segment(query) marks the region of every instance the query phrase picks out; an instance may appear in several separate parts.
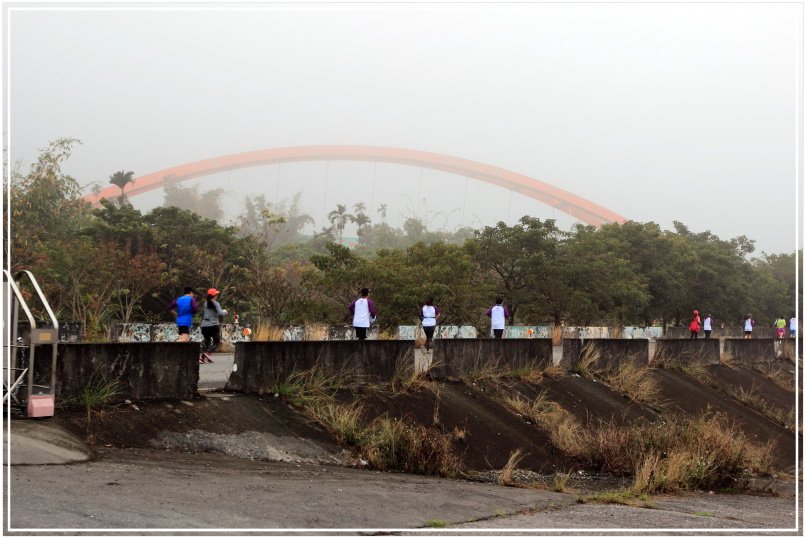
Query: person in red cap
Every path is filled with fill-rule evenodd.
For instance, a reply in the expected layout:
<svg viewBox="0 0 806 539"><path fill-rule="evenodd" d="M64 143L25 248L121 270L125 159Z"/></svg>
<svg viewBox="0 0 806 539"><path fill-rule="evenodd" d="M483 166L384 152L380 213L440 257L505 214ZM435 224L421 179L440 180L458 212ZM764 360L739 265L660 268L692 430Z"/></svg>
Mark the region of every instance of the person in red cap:
<svg viewBox="0 0 806 539"><path fill-rule="evenodd" d="M690 323L689 328L691 332L691 338L694 339L698 338L698 335L701 329L701 321L698 310L694 310L692 319Z"/></svg>
<svg viewBox="0 0 806 539"><path fill-rule="evenodd" d="M203 338L203 351L199 361L212 363L211 353L216 352L220 344L220 325L219 318L228 315L227 311L221 308L220 304L216 299L220 293L216 288L210 288L207 292L207 298L204 306L204 310L201 325L201 330Z"/></svg>

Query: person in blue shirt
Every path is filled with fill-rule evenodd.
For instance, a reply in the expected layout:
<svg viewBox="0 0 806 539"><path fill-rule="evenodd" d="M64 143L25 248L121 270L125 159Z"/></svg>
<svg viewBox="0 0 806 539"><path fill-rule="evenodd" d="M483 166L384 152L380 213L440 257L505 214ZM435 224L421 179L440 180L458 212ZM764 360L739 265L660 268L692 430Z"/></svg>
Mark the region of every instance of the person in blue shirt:
<svg viewBox="0 0 806 539"><path fill-rule="evenodd" d="M192 326L193 315L198 311L198 305L195 298L195 290L191 287L185 287L183 295L175 299L168 305L167 310L175 316L179 337L178 342L189 342L190 338L190 330Z"/></svg>

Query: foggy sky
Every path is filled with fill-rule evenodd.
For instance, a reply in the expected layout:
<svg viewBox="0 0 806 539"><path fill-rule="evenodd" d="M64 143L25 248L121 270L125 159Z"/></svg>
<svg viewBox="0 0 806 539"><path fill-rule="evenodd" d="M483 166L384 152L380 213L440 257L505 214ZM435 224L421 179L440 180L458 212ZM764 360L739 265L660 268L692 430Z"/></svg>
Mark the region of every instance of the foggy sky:
<svg viewBox="0 0 806 539"><path fill-rule="evenodd" d="M115 170L133 170L137 176L206 158L260 149L321 144L357 144L422 150L470 159L530 176L574 193L635 221L655 221L668 230L677 219L696 232L710 230L724 240L743 234L757 241L757 254L790 252L803 243L796 235L800 141L797 137L802 111L802 6L797 4L388 4L180 5L110 4L77 9L75 4L5 4L7 27L4 43L6 139L11 163L30 164L51 139L71 136L83 141L63 168L83 185L98 181L105 187ZM390 225L415 214L448 229L515 221L524 213L569 225L575 221L549 206L479 182L430 170L383 163L300 163L241 170L209 177L198 185L227 189L224 206L232 219L244 194L260 192L287 200L298 190L318 229L327 224L323 216L339 203L365 202L374 221L378 204L388 203ZM161 192L131 198L132 204L144 210L162 202Z"/></svg>

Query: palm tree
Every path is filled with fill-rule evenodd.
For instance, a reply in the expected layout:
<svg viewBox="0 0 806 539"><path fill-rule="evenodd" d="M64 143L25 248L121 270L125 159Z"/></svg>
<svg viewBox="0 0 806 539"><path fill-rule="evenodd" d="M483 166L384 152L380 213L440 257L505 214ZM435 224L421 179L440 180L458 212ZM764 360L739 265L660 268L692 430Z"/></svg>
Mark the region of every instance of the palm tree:
<svg viewBox="0 0 806 539"><path fill-rule="evenodd" d="M128 183L134 184L135 183L133 179L134 173L133 171L126 172L122 170L116 172L112 175L110 177L109 183L118 186L122 192L118 199L121 206L127 202L127 199L123 191Z"/></svg>
<svg viewBox="0 0 806 539"><path fill-rule="evenodd" d="M342 242L343 231L346 225L354 217L346 211L346 205L342 204L337 204L337 208L329 213L327 217L332 224L334 229L336 229L338 233L338 243L341 244Z"/></svg>
<svg viewBox="0 0 806 539"><path fill-rule="evenodd" d="M382 221L385 225L387 213L387 204L380 204L377 210L379 214L380 213Z"/></svg>
<svg viewBox="0 0 806 539"><path fill-rule="evenodd" d="M351 221L358 225L358 230L357 235L361 236L364 226L370 224L371 220L366 214L362 212L358 212L357 215L351 217Z"/></svg>

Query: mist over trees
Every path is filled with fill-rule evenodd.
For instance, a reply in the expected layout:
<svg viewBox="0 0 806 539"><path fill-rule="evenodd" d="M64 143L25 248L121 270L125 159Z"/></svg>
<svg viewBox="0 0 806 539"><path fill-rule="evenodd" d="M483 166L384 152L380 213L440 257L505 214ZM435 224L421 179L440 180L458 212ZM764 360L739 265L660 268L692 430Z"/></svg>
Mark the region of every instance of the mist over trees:
<svg viewBox="0 0 806 539"><path fill-rule="evenodd" d="M60 320L83 322L88 338L104 338L111 322L170 321L164 307L187 285L202 291L213 286L221 290L221 303L245 323L299 324L307 322L350 323L346 306L363 286L370 287L379 310L378 323L385 328L417 322L418 306L430 295L444 312L443 324L489 325L484 312L499 294L510 308L510 324L624 325L684 324L693 309L711 313L718 323L736 327L748 312L764 327L780 316L791 317L795 312L796 260L802 265L802 252L754 256L754 241L744 236L723 240L707 231L696 233L676 221L673 230L664 230L654 222L575 226L571 231L559 230L553 220L525 216L512 226L502 222L476 230L467 228L451 232L430 230L424 221L412 216L399 229L387 225L385 204L370 209L361 201L339 203L330 213L327 226L310 236L302 232L315 221L301 209L298 195L289 202L267 200L264 196L246 197L243 212L231 227L220 225L222 191L172 185L165 188L165 206L144 213L132 207L124 193L132 175L122 170L111 175L122 194L94 209L82 199L80 184L61 169L77 139L59 139L46 148L26 174L14 167L5 189L11 205L3 208L4 228L10 232L11 273L27 268L35 273ZM350 248L340 244L347 224L356 225L357 243Z"/></svg>

